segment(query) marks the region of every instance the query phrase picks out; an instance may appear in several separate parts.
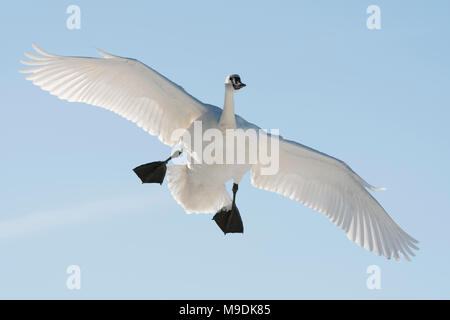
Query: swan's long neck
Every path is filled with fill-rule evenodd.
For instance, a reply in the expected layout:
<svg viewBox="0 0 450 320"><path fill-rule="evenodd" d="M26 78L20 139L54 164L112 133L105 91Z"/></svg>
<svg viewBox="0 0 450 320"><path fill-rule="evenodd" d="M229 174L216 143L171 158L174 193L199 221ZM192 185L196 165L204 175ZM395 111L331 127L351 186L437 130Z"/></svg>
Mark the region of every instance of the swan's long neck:
<svg viewBox="0 0 450 320"><path fill-rule="evenodd" d="M219 123L219 126L223 128L236 128L235 116L234 95L234 90L232 85L226 82L225 87L225 95L224 106Z"/></svg>

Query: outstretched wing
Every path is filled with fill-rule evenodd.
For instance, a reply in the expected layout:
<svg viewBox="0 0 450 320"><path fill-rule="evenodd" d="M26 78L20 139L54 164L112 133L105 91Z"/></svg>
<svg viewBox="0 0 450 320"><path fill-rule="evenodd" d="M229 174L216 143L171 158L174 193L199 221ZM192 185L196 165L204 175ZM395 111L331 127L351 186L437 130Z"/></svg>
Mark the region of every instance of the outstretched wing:
<svg viewBox="0 0 450 320"><path fill-rule="evenodd" d="M206 106L190 95L181 87L172 82L154 70L137 60L115 56L99 51L103 58L74 57L60 56L46 52L33 43L33 47L40 55L24 53L31 60L21 61L24 65L34 66L20 72L31 74L26 78L43 89L60 98L72 102L83 102L110 110L135 123L149 133L157 136L164 143L172 146L179 142L171 137L173 131L180 128L185 129L199 116L205 111Z"/></svg>
<svg viewBox="0 0 450 320"><path fill-rule="evenodd" d="M274 175L261 175L261 165L256 164L253 168L251 181L254 186L286 196L324 214L347 234L348 238L370 251L374 251L378 255L382 254L389 259L393 257L399 261L401 252L405 259L410 260L408 254L414 256L414 254L410 248L419 249L413 244L418 242L400 228L366 189L376 190L355 173L348 165L337 159L297 143L280 138L279 145L279 171Z"/></svg>

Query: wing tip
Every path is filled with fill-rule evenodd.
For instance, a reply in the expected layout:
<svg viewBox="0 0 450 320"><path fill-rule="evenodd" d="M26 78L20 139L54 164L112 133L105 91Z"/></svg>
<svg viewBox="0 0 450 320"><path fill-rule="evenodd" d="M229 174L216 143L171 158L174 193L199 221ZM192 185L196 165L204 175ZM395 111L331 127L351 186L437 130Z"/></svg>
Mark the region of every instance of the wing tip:
<svg viewBox="0 0 450 320"><path fill-rule="evenodd" d="M101 57L108 59L117 58L119 57L106 52L103 50L99 48L96 48L97 51L99 55L103 56Z"/></svg>
<svg viewBox="0 0 450 320"><path fill-rule="evenodd" d="M34 42L32 44L33 49L38 53L44 56L49 57L55 57L57 56L46 51L41 48Z"/></svg>
<svg viewBox="0 0 450 320"><path fill-rule="evenodd" d="M371 190L374 191L385 191L388 189L385 187L376 187L369 184L367 184L366 187Z"/></svg>

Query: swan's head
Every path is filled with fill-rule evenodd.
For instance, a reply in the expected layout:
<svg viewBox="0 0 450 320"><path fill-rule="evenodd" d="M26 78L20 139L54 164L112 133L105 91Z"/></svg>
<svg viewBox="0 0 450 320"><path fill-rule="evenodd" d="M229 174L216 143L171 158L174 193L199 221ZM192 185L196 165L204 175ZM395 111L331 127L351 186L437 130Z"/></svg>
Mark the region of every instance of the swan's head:
<svg viewBox="0 0 450 320"><path fill-rule="evenodd" d="M228 76L227 77L225 83L226 84L230 84L233 86L234 90L238 90L246 86L246 84L242 83L239 75L235 74L233 74Z"/></svg>

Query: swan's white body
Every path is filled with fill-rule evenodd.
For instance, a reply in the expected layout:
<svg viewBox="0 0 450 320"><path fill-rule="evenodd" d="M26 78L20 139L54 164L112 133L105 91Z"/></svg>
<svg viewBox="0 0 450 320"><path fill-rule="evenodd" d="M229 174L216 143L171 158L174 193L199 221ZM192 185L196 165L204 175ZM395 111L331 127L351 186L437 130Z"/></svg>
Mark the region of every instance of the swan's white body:
<svg viewBox="0 0 450 320"><path fill-rule="evenodd" d="M225 183L230 180L239 183L244 175L253 167L249 164L197 164L189 160L187 165L168 166L167 179L169 188L174 198L182 205L186 212L207 213L216 212L222 208L231 206L231 198L225 188ZM219 129L223 132L228 129L241 129L258 128L240 117L236 116L236 121L234 113L223 113L222 109L212 106L208 106L208 110L197 119L202 125L203 131L213 128ZM226 96L224 105L226 110L233 108ZM186 130L194 137L194 123ZM228 151L225 142L223 144L223 153L225 158ZM191 154L194 150L190 150L189 146L184 145L182 148Z"/></svg>
<svg viewBox="0 0 450 320"><path fill-rule="evenodd" d="M418 249L415 245L416 241L397 225L366 189L376 190L342 161L297 143L280 138L279 153L279 171L274 175L261 175L261 163L236 165L211 165L191 163L169 166L167 173L168 185L174 198L189 212L214 212L232 203L224 184L232 178L237 184L248 171L252 170L251 183L257 187L284 195L324 214L345 232L349 238L370 251L398 260L401 254L409 260L408 255L414 255L411 248ZM83 102L108 109L130 120L169 146L176 146L180 141L172 136L173 131L181 128L192 132L194 120L201 121L204 130L211 128L222 130L238 128L259 128L234 114L233 87L226 83L224 109L202 103L187 93L179 86L137 60L114 56L101 51L102 58L67 57L50 54L33 45L39 55L25 53L32 61L22 61L23 64L35 66L22 71L31 74L27 78L37 85L62 99L74 102Z"/></svg>

